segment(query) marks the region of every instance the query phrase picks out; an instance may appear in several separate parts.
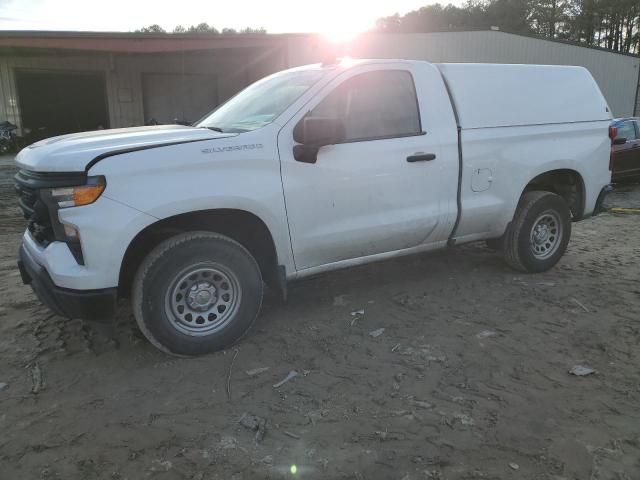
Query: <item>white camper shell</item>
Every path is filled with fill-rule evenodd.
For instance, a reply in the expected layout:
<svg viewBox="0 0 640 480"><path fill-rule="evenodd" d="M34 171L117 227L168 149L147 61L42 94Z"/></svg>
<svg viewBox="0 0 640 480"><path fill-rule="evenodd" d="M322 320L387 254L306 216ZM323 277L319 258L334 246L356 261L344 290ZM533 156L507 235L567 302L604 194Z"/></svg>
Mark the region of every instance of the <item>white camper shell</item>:
<svg viewBox="0 0 640 480"><path fill-rule="evenodd" d="M569 123L610 120L612 117L606 102L591 74L584 67L568 66L535 65L469 64L436 64L448 83L459 118L460 126L465 129Z"/></svg>

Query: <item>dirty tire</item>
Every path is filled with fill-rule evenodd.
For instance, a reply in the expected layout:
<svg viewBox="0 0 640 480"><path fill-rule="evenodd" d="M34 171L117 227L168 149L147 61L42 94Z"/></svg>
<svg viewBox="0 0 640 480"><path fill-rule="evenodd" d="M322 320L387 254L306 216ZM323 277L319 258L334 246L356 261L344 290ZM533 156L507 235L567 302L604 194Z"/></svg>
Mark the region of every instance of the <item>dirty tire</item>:
<svg viewBox="0 0 640 480"><path fill-rule="evenodd" d="M179 356L193 356L213 352L229 346L245 335L257 317L262 302L263 284L258 264L249 252L237 242L223 235L209 232L188 232L167 239L150 252L139 268L133 283L132 306L135 318L141 331L154 346L166 353ZM214 318L220 314L220 320L207 320L199 312ZM190 296L189 281L196 292L195 297ZM222 314L217 313L224 303L223 296L227 301ZM174 302L174 298L181 298L183 303ZM187 322L188 313L194 313ZM227 289L231 294L223 293Z"/></svg>
<svg viewBox="0 0 640 480"><path fill-rule="evenodd" d="M571 212L563 198L553 193L545 191L530 191L523 195L518 205L513 221L504 236L504 258L508 265L517 270L524 272L534 273L546 271L554 266L565 252L571 233ZM537 256L534 250L533 230L541 216L548 215L556 219L551 221L555 228L556 237L550 237L556 242L545 258L539 252Z"/></svg>

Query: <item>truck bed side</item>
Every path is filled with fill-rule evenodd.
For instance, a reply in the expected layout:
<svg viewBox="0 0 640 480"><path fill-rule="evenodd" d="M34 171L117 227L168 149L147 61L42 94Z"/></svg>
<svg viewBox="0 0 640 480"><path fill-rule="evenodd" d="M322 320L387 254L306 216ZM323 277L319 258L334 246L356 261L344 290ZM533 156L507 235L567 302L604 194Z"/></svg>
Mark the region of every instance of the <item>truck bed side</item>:
<svg viewBox="0 0 640 480"><path fill-rule="evenodd" d="M459 223L452 236L456 243L501 236L512 218L522 193L534 178L549 172L566 174L579 180L580 206L573 205L574 220L592 213L599 193L610 181L608 162L610 147L608 128L611 117L606 101L588 71L580 67L472 64L440 64L439 68L449 89L453 105L458 115L462 161L462 170L459 199L461 206Z"/></svg>
<svg viewBox="0 0 640 480"><path fill-rule="evenodd" d="M496 237L502 234L513 217L521 194L533 179L548 172L566 170L577 172L582 180L583 207L581 215L574 211L574 217L589 215L593 212L597 198L603 186L610 182L610 172L608 168L610 141L607 135L609 121L595 121L562 124L462 130L461 134L464 164L462 175L461 190L462 216L455 237L460 242Z"/></svg>

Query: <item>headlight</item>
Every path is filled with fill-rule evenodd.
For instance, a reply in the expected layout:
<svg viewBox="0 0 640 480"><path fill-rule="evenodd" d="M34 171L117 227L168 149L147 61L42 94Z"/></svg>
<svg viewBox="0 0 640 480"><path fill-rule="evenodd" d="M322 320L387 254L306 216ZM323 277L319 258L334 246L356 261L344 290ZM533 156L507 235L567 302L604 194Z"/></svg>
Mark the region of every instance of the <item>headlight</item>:
<svg viewBox="0 0 640 480"><path fill-rule="evenodd" d="M50 189L50 197L52 201L56 203L59 208L64 208L91 204L99 198L107 185L103 176L97 176L87 178L87 184L78 186L55 188Z"/></svg>

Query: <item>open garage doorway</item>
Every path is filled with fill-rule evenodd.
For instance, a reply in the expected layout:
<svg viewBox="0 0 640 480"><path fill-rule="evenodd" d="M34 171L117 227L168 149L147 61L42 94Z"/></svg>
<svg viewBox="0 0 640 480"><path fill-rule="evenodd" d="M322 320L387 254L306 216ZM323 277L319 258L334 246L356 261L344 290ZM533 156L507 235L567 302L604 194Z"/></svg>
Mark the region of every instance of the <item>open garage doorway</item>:
<svg viewBox="0 0 640 480"><path fill-rule="evenodd" d="M69 133L109 128L106 100L105 79L102 73L33 71L16 71L16 78L23 132L28 143L47 137Z"/></svg>

